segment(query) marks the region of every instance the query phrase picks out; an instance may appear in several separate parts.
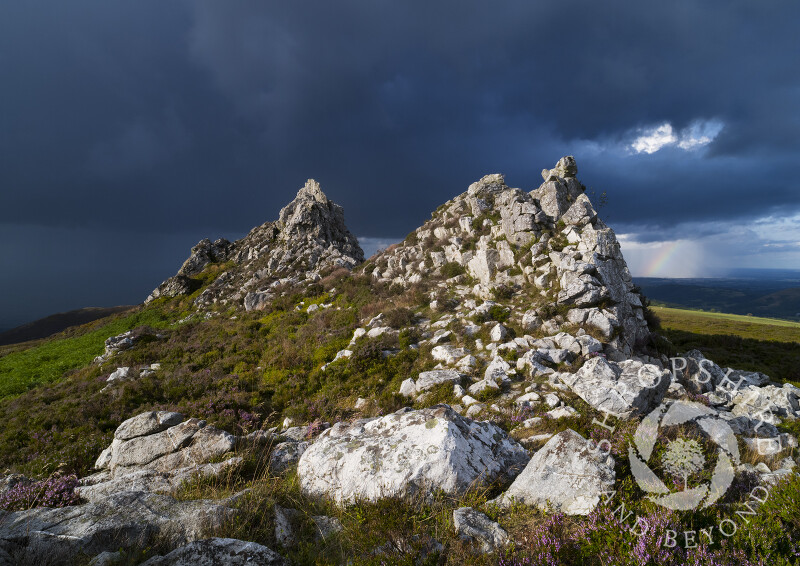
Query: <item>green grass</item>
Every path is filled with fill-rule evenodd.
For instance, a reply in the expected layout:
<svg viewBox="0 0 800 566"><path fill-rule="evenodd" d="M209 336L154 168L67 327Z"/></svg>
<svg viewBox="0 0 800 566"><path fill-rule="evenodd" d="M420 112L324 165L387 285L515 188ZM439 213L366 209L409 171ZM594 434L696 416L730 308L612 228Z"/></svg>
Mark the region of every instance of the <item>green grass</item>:
<svg viewBox="0 0 800 566"><path fill-rule="evenodd" d="M760 340L772 340L782 342L800 342L800 323L777 319L756 317L741 315L661 307L650 307L661 320L662 326L666 328L706 334L727 334Z"/></svg>
<svg viewBox="0 0 800 566"><path fill-rule="evenodd" d="M52 339L37 342L25 349L15 348L0 357L0 398L21 394L38 385L55 381L71 370L85 366L104 351L104 343L106 339L137 327L145 325L157 328L164 328L171 322L163 313L156 309L147 309L125 316L110 317L79 327L78 331L71 332L72 336L58 335Z"/></svg>
<svg viewBox="0 0 800 566"><path fill-rule="evenodd" d="M763 372L776 381L800 383L800 324L787 321L738 315L657 307L650 307L661 320L661 333L670 340L679 353L698 348L707 357L724 367Z"/></svg>
<svg viewBox="0 0 800 566"><path fill-rule="evenodd" d="M4 389L20 393L0 398L0 470L11 468L36 477L45 477L62 464L81 476L87 473L121 421L148 410L173 410L202 419L237 435L263 423L278 424L287 416L299 422L334 421L350 418L357 412L352 408L358 396L373 400L365 416L395 411L405 405L398 393L402 380L432 366L409 348L391 357L383 357L382 350L399 346L398 338L361 339L353 348L353 356L321 369L341 349L347 347L359 320L367 320L381 311L402 320L411 304L392 297L392 307L387 299L390 289L374 285L371 279L348 275L327 279L314 289L287 289L287 294L274 301L269 311L219 313L211 318L197 317L184 324L170 325L171 320L184 318L191 298L185 297L157 301L138 314L71 331L49 340L0 351ZM104 338L144 324L161 328L162 339L138 342L132 349L119 352L104 367L91 363L92 358L103 351ZM109 371L118 366L138 367L156 362L163 364L158 372L119 384L104 392ZM336 307L310 313L295 308L302 301L306 305L320 301L337 287Z"/></svg>

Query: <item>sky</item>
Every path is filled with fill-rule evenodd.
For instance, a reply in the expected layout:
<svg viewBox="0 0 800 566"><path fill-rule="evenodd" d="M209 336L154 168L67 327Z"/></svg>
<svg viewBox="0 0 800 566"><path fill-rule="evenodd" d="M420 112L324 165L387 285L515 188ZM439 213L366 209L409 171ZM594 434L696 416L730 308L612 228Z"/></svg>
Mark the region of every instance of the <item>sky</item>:
<svg viewBox="0 0 800 566"><path fill-rule="evenodd" d="M187 0L119 2L99 0L6 0L0 4L0 329L75 307L137 303L178 268L201 237L237 239L254 226L273 219L309 177L317 179L328 196L344 207L347 224L368 251L397 240L424 222L435 208L487 173L503 172L509 185L532 191L542 182L540 172L565 155L574 155L585 184L604 218L617 231L633 275L671 277L715 276L740 267L800 268L800 34L800 4L792 0L675 0L670 2L545 0L493 2L353 0L285 2Z"/></svg>

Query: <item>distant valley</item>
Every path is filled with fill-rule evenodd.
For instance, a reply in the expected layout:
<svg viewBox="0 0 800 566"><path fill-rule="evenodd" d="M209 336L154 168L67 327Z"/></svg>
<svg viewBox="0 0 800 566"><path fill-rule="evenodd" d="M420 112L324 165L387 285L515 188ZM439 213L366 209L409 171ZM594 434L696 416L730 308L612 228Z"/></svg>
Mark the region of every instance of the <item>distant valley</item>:
<svg viewBox="0 0 800 566"><path fill-rule="evenodd" d="M729 313L800 321L800 271L792 270L748 270L742 269L731 273L732 277L679 279L639 277L634 280L641 288L643 293L655 304L679 308L710 310Z"/></svg>

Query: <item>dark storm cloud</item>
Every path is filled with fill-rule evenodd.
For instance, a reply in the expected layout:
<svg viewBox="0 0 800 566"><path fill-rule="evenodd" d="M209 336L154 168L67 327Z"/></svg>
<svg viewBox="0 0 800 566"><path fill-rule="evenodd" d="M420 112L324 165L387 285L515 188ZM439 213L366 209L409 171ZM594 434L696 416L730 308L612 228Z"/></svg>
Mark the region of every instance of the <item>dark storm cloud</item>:
<svg viewBox="0 0 800 566"><path fill-rule="evenodd" d="M644 233L643 225L666 234L682 222L738 222L772 213L790 214L799 209L796 158L800 145L800 75L797 70L799 4L791 1L559 2L234 2L198 1L122 3L42 0L0 4L0 222L97 231L104 234L155 233L188 249L185 234L241 233L274 216L309 176L318 179L329 196L344 206L351 230L365 236L400 237L424 221L432 209L487 172L505 172L508 183L529 190L542 182L538 172L569 152L577 156L581 179L597 192L609 193L604 215L613 224ZM667 122L679 133L700 120L715 120L724 127L709 145L689 152L672 145L651 154L633 154L628 147L638 132Z"/></svg>
<svg viewBox="0 0 800 566"><path fill-rule="evenodd" d="M166 238L160 234L124 232L113 230L54 227L8 224L0 224L0 288L4 292L0 301L0 328L8 328L55 313L90 306L102 306L140 303L164 279L164 274L176 271L176 262L187 255L187 242L196 242L205 235L231 238L235 234L190 232L176 234Z"/></svg>

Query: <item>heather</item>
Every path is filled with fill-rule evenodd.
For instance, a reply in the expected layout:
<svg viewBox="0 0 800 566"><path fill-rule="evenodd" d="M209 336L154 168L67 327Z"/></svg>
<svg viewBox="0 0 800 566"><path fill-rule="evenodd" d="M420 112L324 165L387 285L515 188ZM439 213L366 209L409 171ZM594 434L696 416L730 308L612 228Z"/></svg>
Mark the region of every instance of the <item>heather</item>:
<svg viewBox="0 0 800 566"><path fill-rule="evenodd" d="M70 475L55 475L44 480L31 482L21 481L6 491L0 494L0 510L17 511L38 507L63 507L80 503L80 497L73 491L79 484L77 476L71 473Z"/></svg>

